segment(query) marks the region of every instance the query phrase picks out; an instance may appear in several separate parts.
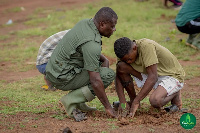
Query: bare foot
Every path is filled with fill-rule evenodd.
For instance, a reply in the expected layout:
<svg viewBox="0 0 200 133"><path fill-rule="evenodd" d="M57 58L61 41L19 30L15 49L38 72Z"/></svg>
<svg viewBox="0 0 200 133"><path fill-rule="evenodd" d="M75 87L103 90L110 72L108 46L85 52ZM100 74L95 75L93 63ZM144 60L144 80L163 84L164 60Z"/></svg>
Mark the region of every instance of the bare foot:
<svg viewBox="0 0 200 133"><path fill-rule="evenodd" d="M182 108L182 104L181 95L181 89L178 93L177 91L177 94L171 101L172 106L174 103L180 110Z"/></svg>

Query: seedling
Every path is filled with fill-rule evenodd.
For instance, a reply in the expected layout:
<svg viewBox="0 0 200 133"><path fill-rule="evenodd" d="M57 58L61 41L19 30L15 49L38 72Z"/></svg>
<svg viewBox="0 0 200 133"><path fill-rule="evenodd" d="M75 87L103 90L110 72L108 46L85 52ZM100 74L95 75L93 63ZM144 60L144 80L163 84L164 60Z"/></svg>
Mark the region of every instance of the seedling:
<svg viewBox="0 0 200 133"><path fill-rule="evenodd" d="M123 109L127 108L126 107L126 104L125 103L121 103L122 110Z"/></svg>

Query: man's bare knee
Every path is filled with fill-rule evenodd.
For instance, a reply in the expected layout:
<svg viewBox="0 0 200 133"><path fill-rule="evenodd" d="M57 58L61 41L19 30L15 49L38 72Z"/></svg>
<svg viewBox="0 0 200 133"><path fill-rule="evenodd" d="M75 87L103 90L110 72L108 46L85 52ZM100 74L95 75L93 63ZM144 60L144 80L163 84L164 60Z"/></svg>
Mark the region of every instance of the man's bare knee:
<svg viewBox="0 0 200 133"><path fill-rule="evenodd" d="M154 108L158 108L162 107L161 100L161 99L155 96L151 96L149 99L150 103Z"/></svg>
<svg viewBox="0 0 200 133"><path fill-rule="evenodd" d="M125 62L121 62L121 61L117 63L117 72L122 72L127 69L124 69L128 66L127 65Z"/></svg>

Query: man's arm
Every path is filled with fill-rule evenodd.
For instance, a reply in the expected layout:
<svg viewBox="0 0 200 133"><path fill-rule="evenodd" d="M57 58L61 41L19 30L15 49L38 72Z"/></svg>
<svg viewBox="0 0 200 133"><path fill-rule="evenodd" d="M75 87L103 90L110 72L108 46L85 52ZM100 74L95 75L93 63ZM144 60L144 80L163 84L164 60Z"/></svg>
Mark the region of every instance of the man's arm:
<svg viewBox="0 0 200 133"><path fill-rule="evenodd" d="M116 90L119 100L120 104L118 108L118 115L123 115L124 114L123 118L124 117L128 116L127 115L128 112L129 114L130 108L130 107L126 100L124 92L124 87L123 87L121 82L118 76L116 74L115 83ZM122 105L123 103L125 107L122 107ZM129 94L130 100L131 98Z"/></svg>
<svg viewBox="0 0 200 133"><path fill-rule="evenodd" d="M134 100L132 104L130 112L130 116L132 116L133 117L136 111L139 106L140 101L142 101L148 94L150 92L157 81L158 77L157 72L157 64L153 64L155 65L152 65L146 68L148 76L146 81L143 87Z"/></svg>
<svg viewBox="0 0 200 133"><path fill-rule="evenodd" d="M97 72L88 71L89 73L91 85L92 85L94 92L103 105L104 105L106 113L113 117L115 117L114 109L111 106L105 92L104 86L99 73Z"/></svg>
<svg viewBox="0 0 200 133"><path fill-rule="evenodd" d="M109 61L105 56L101 54L100 56L100 60L102 63L102 65L100 66L105 67L109 68Z"/></svg>
<svg viewBox="0 0 200 133"><path fill-rule="evenodd" d="M116 74L115 85L117 94L119 98L120 103L126 103L126 100L123 87L120 80L118 76Z"/></svg>

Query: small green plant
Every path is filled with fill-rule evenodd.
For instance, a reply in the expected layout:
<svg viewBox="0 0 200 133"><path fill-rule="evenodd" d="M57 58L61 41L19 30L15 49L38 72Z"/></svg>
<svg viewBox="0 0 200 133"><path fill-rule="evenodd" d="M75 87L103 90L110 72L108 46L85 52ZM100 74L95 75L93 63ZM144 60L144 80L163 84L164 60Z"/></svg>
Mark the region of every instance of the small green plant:
<svg viewBox="0 0 200 133"><path fill-rule="evenodd" d="M113 130L119 128L119 126L116 126L116 125L112 123L108 123L108 124L111 128Z"/></svg>
<svg viewBox="0 0 200 133"><path fill-rule="evenodd" d="M126 104L125 103L121 103L122 110L123 109L127 108L126 107Z"/></svg>
<svg viewBox="0 0 200 133"><path fill-rule="evenodd" d="M67 115L66 115L57 114L53 115L50 117L58 119L59 120L64 120L62 119L67 118Z"/></svg>
<svg viewBox="0 0 200 133"><path fill-rule="evenodd" d="M129 119L129 122L133 122L134 120L133 119Z"/></svg>
<svg viewBox="0 0 200 133"><path fill-rule="evenodd" d="M37 125L32 125L33 128L37 128L39 126Z"/></svg>
<svg viewBox="0 0 200 133"><path fill-rule="evenodd" d="M107 119L107 121L110 121L113 122L118 120L114 118L111 118Z"/></svg>
<svg viewBox="0 0 200 133"><path fill-rule="evenodd" d="M149 128L149 132L155 132L155 129L151 128Z"/></svg>
<svg viewBox="0 0 200 133"><path fill-rule="evenodd" d="M164 123L168 124L166 125L170 125L175 124L173 122L169 121Z"/></svg>
<svg viewBox="0 0 200 133"><path fill-rule="evenodd" d="M12 130L14 127L9 126L8 129Z"/></svg>
<svg viewBox="0 0 200 133"><path fill-rule="evenodd" d="M176 34L177 32L177 30L176 29L172 29L170 32L170 34Z"/></svg>
<svg viewBox="0 0 200 133"><path fill-rule="evenodd" d="M25 124L24 126L21 122L20 125L20 127L24 128L25 126Z"/></svg>
<svg viewBox="0 0 200 133"><path fill-rule="evenodd" d="M98 126L98 123L94 123L93 122L92 127L94 127Z"/></svg>
<svg viewBox="0 0 200 133"><path fill-rule="evenodd" d="M139 125L140 128L143 128L143 125Z"/></svg>

